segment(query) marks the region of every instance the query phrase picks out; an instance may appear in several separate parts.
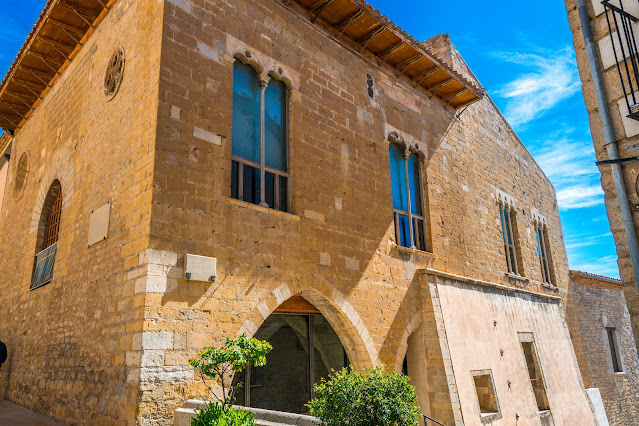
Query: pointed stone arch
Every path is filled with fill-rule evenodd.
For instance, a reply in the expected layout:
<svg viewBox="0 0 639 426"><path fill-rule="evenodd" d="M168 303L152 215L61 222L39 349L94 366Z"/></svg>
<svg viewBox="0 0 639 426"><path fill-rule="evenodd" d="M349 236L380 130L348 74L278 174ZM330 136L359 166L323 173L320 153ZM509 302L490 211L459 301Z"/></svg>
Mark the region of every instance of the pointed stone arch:
<svg viewBox="0 0 639 426"><path fill-rule="evenodd" d="M69 205L74 193L74 167L68 149L64 148L59 148L53 155L46 165L44 176L40 179L40 183L31 217L31 221L30 232L32 233L37 231L39 227L43 209L45 206L45 202L53 181L59 181L62 191L62 212L64 218L64 212Z"/></svg>
<svg viewBox="0 0 639 426"><path fill-rule="evenodd" d="M283 284L271 291L265 299L259 303L254 311L238 330L238 335L245 333L249 336L253 336L257 331L262 323L284 302L295 295L301 296L319 310L336 332L352 364L356 369L369 368L379 363L378 354L369 331L354 307L341 292L326 286L322 289L315 286L311 288L290 288L288 284Z"/></svg>

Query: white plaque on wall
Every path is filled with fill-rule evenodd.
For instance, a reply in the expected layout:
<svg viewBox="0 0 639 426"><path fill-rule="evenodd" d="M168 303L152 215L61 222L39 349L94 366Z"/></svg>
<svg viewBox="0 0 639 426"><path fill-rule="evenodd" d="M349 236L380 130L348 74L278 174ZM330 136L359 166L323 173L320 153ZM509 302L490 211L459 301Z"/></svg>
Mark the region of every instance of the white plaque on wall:
<svg viewBox="0 0 639 426"><path fill-rule="evenodd" d="M187 280L196 281L215 281L217 258L189 254L185 254L185 276Z"/></svg>
<svg viewBox="0 0 639 426"><path fill-rule="evenodd" d="M108 235L109 222L110 216L110 201L99 208L92 212L89 220L88 241L88 245L91 246L106 239Z"/></svg>

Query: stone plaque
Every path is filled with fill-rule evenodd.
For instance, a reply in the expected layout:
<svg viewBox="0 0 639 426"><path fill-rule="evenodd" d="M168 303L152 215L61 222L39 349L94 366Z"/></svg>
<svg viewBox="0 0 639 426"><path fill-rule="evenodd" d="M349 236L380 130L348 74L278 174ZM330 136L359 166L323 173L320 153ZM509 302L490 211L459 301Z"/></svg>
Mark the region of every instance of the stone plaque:
<svg viewBox="0 0 639 426"><path fill-rule="evenodd" d="M89 224L88 239L88 245L91 246L106 239L108 235L109 222L110 218L110 202L107 203L91 213Z"/></svg>
<svg viewBox="0 0 639 426"><path fill-rule="evenodd" d="M215 281L217 258L187 254L185 256L185 276L187 280L198 281Z"/></svg>

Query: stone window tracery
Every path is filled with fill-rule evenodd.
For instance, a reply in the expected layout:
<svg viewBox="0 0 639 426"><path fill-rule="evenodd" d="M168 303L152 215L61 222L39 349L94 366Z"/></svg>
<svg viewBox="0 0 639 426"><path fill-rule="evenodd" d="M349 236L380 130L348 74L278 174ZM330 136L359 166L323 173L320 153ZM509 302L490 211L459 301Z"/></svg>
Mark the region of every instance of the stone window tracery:
<svg viewBox="0 0 639 426"><path fill-rule="evenodd" d="M543 283L554 285L552 270L552 264L550 254L550 250L547 225L546 226L545 220L536 218L534 220L535 232L537 247L537 252L539 256Z"/></svg>
<svg viewBox="0 0 639 426"><path fill-rule="evenodd" d="M281 211L289 211L289 191L288 154L287 150L288 140L288 89L284 82L264 74L259 74L253 65L235 60L233 76L232 166L231 197Z"/></svg>
<svg viewBox="0 0 639 426"><path fill-rule="evenodd" d="M389 149L392 193L396 244L403 247L427 251L427 242L424 208L422 194L422 162L419 153L407 144L397 134L393 133L389 137Z"/></svg>
<svg viewBox="0 0 639 426"><path fill-rule="evenodd" d="M515 228L515 217L516 213L513 199L505 194L498 192L501 228L507 264L508 272L515 275L521 275L520 270L520 266L518 257L517 236Z"/></svg>

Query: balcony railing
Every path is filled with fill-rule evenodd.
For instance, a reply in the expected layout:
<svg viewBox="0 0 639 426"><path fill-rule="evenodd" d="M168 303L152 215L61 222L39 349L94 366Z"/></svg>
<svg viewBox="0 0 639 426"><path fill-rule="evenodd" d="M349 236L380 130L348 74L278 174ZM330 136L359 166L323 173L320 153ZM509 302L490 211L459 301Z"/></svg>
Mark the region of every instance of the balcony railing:
<svg viewBox="0 0 639 426"><path fill-rule="evenodd" d="M639 80L639 50L633 27L639 22L638 18L627 12L624 8L624 0L619 0L619 7L611 4L609 0L605 0L601 2L605 9L606 19L619 78L622 86L628 110L628 117L637 120L639 120Z"/></svg>
<svg viewBox="0 0 639 426"><path fill-rule="evenodd" d="M47 284L52 281L56 254L57 250L57 242L36 254L34 263L35 263L33 275L30 289L33 290Z"/></svg>

